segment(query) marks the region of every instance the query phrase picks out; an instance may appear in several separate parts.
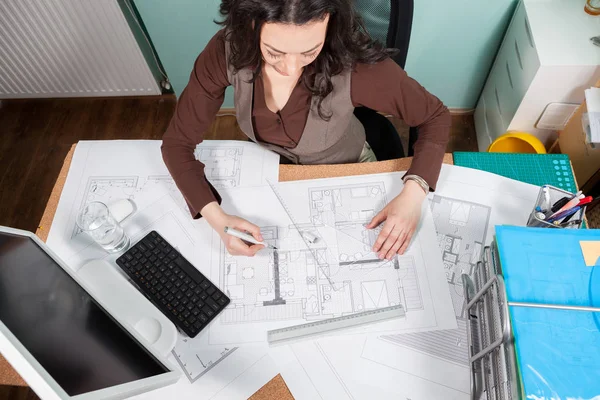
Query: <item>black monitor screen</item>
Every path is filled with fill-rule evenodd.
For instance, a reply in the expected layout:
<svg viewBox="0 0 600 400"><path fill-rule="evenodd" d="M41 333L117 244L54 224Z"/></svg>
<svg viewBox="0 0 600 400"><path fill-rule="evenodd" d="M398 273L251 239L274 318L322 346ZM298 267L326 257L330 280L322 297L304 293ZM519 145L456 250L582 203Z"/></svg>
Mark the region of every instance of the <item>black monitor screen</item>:
<svg viewBox="0 0 600 400"><path fill-rule="evenodd" d="M0 319L68 395L73 396L165 373L170 371L156 359L119 324L112 319L71 276L67 273L31 238L0 232Z"/></svg>

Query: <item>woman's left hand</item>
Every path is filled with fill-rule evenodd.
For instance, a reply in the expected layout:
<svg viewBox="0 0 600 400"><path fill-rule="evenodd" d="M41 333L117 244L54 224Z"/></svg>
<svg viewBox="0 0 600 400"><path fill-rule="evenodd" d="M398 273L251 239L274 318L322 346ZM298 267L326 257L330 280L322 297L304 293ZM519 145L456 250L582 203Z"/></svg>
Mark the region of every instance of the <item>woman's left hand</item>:
<svg viewBox="0 0 600 400"><path fill-rule="evenodd" d="M420 218L422 203L427 195L419 184L411 180L407 180L401 193L384 207L371 221L367 226L367 229L373 229L385 221L381 231L373 247L373 251L378 253L379 258L391 260L396 254L403 254L406 250L416 229Z"/></svg>

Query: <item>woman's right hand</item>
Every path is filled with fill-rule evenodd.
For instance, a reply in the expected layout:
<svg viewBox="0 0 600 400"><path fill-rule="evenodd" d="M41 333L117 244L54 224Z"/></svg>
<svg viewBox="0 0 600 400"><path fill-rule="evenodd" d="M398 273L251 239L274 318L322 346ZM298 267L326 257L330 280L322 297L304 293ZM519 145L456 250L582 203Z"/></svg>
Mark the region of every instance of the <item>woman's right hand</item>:
<svg viewBox="0 0 600 400"><path fill-rule="evenodd" d="M265 247L264 245L249 244L236 237L226 234L223 228L228 227L244 232L249 232L257 241L264 241L259 227L242 218L225 213L217 202L211 202L201 210L201 214L219 235L227 250L232 255L237 255L254 256L257 252Z"/></svg>

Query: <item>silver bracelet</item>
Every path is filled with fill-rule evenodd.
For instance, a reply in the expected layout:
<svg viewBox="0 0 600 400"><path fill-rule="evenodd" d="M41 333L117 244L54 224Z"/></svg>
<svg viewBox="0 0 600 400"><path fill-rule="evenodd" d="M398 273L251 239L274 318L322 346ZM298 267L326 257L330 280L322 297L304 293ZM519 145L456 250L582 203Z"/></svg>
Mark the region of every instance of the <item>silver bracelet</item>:
<svg viewBox="0 0 600 400"><path fill-rule="evenodd" d="M421 177L417 175L411 174L410 175L406 175L403 177L403 181L405 184L407 180L411 180L417 183L423 190L426 194L428 194L430 189L428 183Z"/></svg>

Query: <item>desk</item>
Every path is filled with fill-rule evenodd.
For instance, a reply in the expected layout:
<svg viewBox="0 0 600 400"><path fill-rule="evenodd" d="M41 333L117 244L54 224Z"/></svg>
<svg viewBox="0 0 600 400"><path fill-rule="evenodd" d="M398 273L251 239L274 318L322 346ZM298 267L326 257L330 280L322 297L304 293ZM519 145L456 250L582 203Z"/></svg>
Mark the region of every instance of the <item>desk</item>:
<svg viewBox="0 0 600 400"><path fill-rule="evenodd" d="M405 158L403 159L361 164L339 165L316 165L310 166L280 165L279 180L284 181L300 180L353 175L360 175L407 170L413 158ZM46 241L58 204L75 149L74 144L66 157L62 168L57 179L36 233L42 240ZM277 375L250 398L254 400L289 400L293 398L281 376ZM4 358L0 355L0 385L27 386L27 384L7 362ZM453 164L452 154L445 154L444 163Z"/></svg>
<svg viewBox="0 0 600 400"><path fill-rule="evenodd" d="M412 159L401 159L372 163L344 165L330 165L308 166L280 165L280 181L300 180L317 178L367 174L407 170ZM58 177L36 234L43 240L46 240L61 194L69 169L74 150L74 145L66 158L62 169ZM278 375L252 396L252 400L273 399L293 399L283 379ZM26 386L26 384L10 366L0 356L0 385L13 385ZM443 161L448 164L453 164L453 156L448 153ZM523 165L525 172L530 173L532 169L527 165ZM486 169L485 166L477 164L477 168ZM520 179L527 180L524 176L513 176Z"/></svg>

